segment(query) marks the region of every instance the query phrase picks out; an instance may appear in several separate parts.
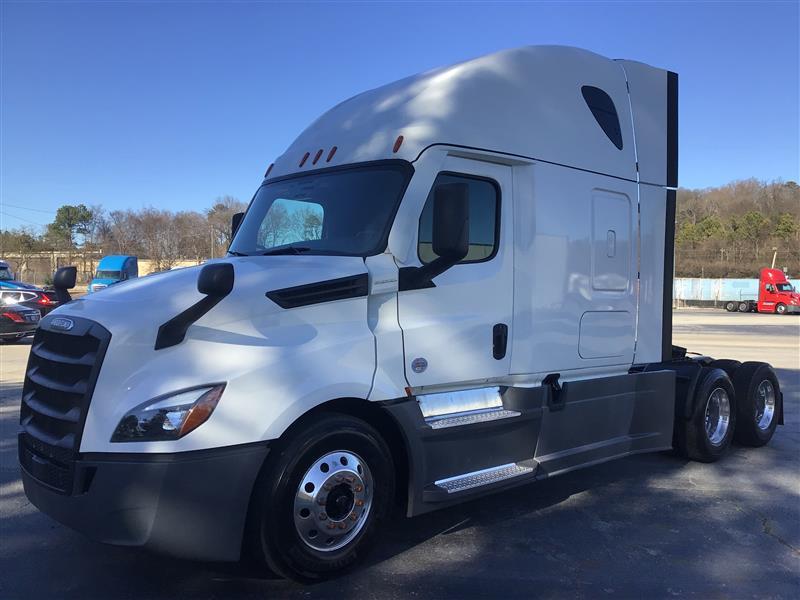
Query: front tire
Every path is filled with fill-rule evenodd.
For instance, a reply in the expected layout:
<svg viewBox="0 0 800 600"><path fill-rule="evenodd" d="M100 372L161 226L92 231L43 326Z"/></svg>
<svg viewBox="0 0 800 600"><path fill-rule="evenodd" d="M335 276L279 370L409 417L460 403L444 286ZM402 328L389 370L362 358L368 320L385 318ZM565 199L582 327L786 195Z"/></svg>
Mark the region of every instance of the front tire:
<svg viewBox="0 0 800 600"><path fill-rule="evenodd" d="M256 557L279 575L304 582L316 581L340 574L360 560L375 540L377 528L389 511L394 495L394 468L390 451L378 432L364 421L343 414L321 413L308 420L276 448L259 476L251 503L249 527Z"/></svg>
<svg viewBox="0 0 800 600"><path fill-rule="evenodd" d="M722 369L705 367L700 374L695 390L692 413L689 419L677 421L675 426L676 440L676 448L680 454L690 459L702 462L716 462L728 451L733 438L736 421L736 409L734 388L729 377Z"/></svg>
<svg viewBox="0 0 800 600"><path fill-rule="evenodd" d="M775 431L782 409L780 387L776 374L769 364L761 362L745 362L735 373L733 379L737 401L737 425L735 435L737 442L747 446L760 447L769 442Z"/></svg>
<svg viewBox="0 0 800 600"><path fill-rule="evenodd" d="M776 305L775 310L776 314L780 314L781 315L786 314L786 305L782 303L780 303Z"/></svg>

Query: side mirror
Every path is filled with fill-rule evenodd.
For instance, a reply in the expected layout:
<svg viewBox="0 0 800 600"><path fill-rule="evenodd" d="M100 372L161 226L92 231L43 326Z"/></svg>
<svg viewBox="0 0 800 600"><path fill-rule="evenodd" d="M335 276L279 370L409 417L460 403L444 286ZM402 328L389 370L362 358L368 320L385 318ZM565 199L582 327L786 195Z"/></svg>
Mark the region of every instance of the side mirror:
<svg viewBox="0 0 800 600"><path fill-rule="evenodd" d="M215 298L222 298L228 295L232 291L234 284L234 272L233 265L229 263L213 263L203 267L198 277L197 286L198 291L203 294Z"/></svg>
<svg viewBox="0 0 800 600"><path fill-rule="evenodd" d="M74 288L76 284L77 274L77 266L68 266L57 269L53 277L53 286L55 290L58 301L62 304L69 302L73 299L67 290Z"/></svg>
<svg viewBox="0 0 800 600"><path fill-rule="evenodd" d="M434 198L432 237L432 245L434 253L450 262L449 267L461 260L467 255L469 247L469 186L464 183L453 183L436 186Z"/></svg>
<svg viewBox="0 0 800 600"><path fill-rule="evenodd" d="M240 212L232 215L231 222L231 241L238 230L245 213L244 212Z"/></svg>
<svg viewBox="0 0 800 600"><path fill-rule="evenodd" d="M432 250L438 257L431 262L420 267L408 267L400 270L399 291L434 287L433 279L460 261L467 255L469 248L469 186L463 183L439 184L434 193L432 233Z"/></svg>
<svg viewBox="0 0 800 600"><path fill-rule="evenodd" d="M232 291L234 283L234 272L233 265L229 263L212 263L204 266L200 272L197 282L197 290L206 296L164 323L159 327L154 346L155 351L179 344L183 341L189 327L207 313L226 296Z"/></svg>

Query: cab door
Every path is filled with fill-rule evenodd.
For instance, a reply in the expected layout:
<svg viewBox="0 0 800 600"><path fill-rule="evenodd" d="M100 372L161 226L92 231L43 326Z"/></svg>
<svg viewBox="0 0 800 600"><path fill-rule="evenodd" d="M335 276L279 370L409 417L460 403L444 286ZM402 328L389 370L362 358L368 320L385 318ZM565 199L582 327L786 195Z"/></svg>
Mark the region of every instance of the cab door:
<svg viewBox="0 0 800 600"><path fill-rule="evenodd" d="M449 387L479 385L504 377L509 373L513 307L512 167L463 158L447 156L430 189L418 222L416 267L436 259L432 249L433 197L437 186L450 183L466 183L469 191L469 251L464 259L433 279L433 286L400 290L398 302L398 316L403 335L406 379L413 388L425 386Z"/></svg>

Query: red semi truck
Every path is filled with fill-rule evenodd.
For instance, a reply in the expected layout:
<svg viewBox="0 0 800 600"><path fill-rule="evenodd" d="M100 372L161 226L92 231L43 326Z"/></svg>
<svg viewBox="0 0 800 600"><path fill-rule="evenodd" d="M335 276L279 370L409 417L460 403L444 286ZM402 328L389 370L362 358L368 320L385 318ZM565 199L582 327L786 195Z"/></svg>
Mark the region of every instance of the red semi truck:
<svg viewBox="0 0 800 600"><path fill-rule="evenodd" d="M750 312L788 314L800 314L800 295L789 281L782 270L773 268L763 268L760 273L758 288L758 300L730 300L725 303L726 310L730 312Z"/></svg>

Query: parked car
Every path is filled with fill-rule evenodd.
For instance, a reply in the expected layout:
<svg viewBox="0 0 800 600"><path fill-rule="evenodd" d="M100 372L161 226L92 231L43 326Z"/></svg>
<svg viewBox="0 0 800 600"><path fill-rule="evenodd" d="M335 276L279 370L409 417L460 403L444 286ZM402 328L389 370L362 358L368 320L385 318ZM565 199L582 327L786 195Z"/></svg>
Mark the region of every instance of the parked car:
<svg viewBox="0 0 800 600"><path fill-rule="evenodd" d="M18 304L0 305L0 341L5 342L12 342L34 334L41 317L40 313L37 309L29 308Z"/></svg>
<svg viewBox="0 0 800 600"><path fill-rule="evenodd" d="M18 304L38 310L44 316L57 307L58 303L55 292L43 289L34 285L17 281L7 262L0 260L0 305Z"/></svg>

